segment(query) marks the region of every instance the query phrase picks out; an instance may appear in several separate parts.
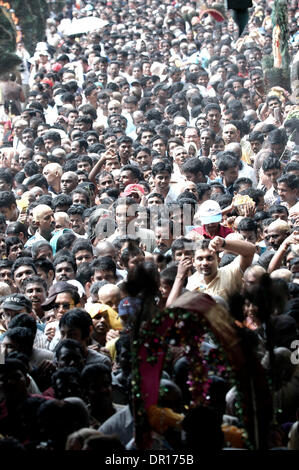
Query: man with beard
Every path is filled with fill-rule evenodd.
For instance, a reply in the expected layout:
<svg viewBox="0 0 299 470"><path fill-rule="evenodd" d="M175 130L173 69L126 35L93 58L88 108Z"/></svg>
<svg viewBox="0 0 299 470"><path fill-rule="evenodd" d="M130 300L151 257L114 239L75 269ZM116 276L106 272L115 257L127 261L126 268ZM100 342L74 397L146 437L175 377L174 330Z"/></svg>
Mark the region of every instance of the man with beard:
<svg viewBox="0 0 299 470"><path fill-rule="evenodd" d="M214 131L211 129L207 128L200 130L200 136L201 148L199 154L201 156L205 157L209 157L211 148L213 146L215 139L216 135Z"/></svg>
<svg viewBox="0 0 299 470"><path fill-rule="evenodd" d="M32 210L33 220L37 228L35 234L25 243L25 248L31 247L35 242L39 240L43 240L50 241L53 232L55 228L55 222L54 213L52 209L48 206L44 204L40 204Z"/></svg>
<svg viewBox="0 0 299 470"><path fill-rule="evenodd" d="M213 130L214 131L216 135L221 134L222 130L220 123L221 117L221 110L220 106L216 103L210 103L204 108L204 113L208 122L209 128Z"/></svg>
<svg viewBox="0 0 299 470"><path fill-rule="evenodd" d="M89 347L96 350L100 351L101 347L105 347L106 343L106 336L111 327L110 323L108 310L109 306L102 304L94 304L88 309L88 313L89 313L92 319L93 327L91 335L91 343Z"/></svg>
<svg viewBox="0 0 299 470"><path fill-rule="evenodd" d="M263 102L266 95L264 82L263 77L263 73L261 69L252 69L250 73L250 81L252 85L251 90L257 92L257 93L263 100Z"/></svg>
<svg viewBox="0 0 299 470"><path fill-rule="evenodd" d="M168 256L166 255L172 256L171 247L173 241L173 237L174 225L172 220L164 219L160 219L157 226L155 227L156 247L152 253L159 253Z"/></svg>
<svg viewBox="0 0 299 470"><path fill-rule="evenodd" d="M56 258L54 262L55 274L55 280L56 282L61 281L66 281L75 279L76 273L76 262L73 256L69 255L65 254L67 255L61 255Z"/></svg>
<svg viewBox="0 0 299 470"><path fill-rule="evenodd" d="M193 258L193 265L197 271L188 279L187 289L206 293L210 295L218 295L222 297L226 300L233 294L241 291L243 274L246 269L251 265L255 250L255 246L251 243L242 240L233 240L217 236L210 240L203 240L199 241ZM238 255L233 262L223 267L219 268L219 252L224 250L228 252Z"/></svg>
<svg viewBox="0 0 299 470"><path fill-rule="evenodd" d="M268 246L268 249L272 249L276 251L278 250L280 246L283 242L290 234L290 228L286 221L279 219L277 219L269 225L267 231L265 238L266 245Z"/></svg>
<svg viewBox="0 0 299 470"><path fill-rule="evenodd" d="M10 288L12 293L16 291L16 289L13 280L12 272L11 267L12 269L13 262L6 259L2 259L4 260L0 260L0 281L5 283L9 285Z"/></svg>
<svg viewBox="0 0 299 470"><path fill-rule="evenodd" d="M138 168L132 165L126 165L124 166L123 166L120 173L119 182L119 189L122 193L123 192L126 186L130 184L135 184L139 182L142 178L141 177L141 173Z"/></svg>
<svg viewBox="0 0 299 470"><path fill-rule="evenodd" d="M8 237L5 239L6 247L6 253L7 259L14 261L18 258L22 256L23 249L24 247L23 243L21 239L15 236L10 236L12 237Z"/></svg>
<svg viewBox="0 0 299 470"><path fill-rule="evenodd" d="M130 161L130 157L131 157L133 152L132 147L132 140L130 137L126 136L121 136L123 137L120 137L117 143L118 145L118 152L120 160L121 166L127 165L127 164L131 163Z"/></svg>

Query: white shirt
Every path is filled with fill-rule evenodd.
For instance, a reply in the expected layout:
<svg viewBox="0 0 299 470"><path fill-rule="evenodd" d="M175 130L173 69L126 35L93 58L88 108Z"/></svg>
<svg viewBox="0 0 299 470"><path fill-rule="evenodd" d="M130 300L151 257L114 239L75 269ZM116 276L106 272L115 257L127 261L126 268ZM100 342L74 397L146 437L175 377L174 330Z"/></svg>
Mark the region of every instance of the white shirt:
<svg viewBox="0 0 299 470"><path fill-rule="evenodd" d="M253 183L253 187L256 188L257 186L257 182L256 175L254 169L247 164L245 162L241 161L242 167L238 174L238 178L244 177L249 178L251 179Z"/></svg>

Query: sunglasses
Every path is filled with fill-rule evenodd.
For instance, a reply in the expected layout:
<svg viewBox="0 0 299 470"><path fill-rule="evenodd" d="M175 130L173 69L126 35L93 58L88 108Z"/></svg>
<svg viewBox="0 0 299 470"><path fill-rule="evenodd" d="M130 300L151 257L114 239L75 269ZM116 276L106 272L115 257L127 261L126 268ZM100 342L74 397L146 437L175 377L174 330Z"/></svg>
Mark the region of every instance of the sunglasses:
<svg viewBox="0 0 299 470"><path fill-rule="evenodd" d="M55 303L53 306L53 308L57 310L62 307L62 308L66 310L70 309L70 303Z"/></svg>

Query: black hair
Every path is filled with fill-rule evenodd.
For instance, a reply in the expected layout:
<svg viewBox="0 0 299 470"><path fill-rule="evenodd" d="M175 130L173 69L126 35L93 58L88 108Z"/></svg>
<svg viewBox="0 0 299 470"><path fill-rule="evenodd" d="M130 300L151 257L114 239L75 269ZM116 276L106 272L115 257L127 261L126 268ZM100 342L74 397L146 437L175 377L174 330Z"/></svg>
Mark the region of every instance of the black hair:
<svg viewBox="0 0 299 470"><path fill-rule="evenodd" d="M32 275L25 279L22 283L22 288L24 292L27 286L27 285L35 283L41 284L46 293L47 291L47 285L44 279L41 277L37 275Z"/></svg>
<svg viewBox="0 0 299 470"><path fill-rule="evenodd" d="M261 143L265 142L264 141L264 137L262 133L257 131L254 131L249 134L248 139L249 142L255 141L259 141Z"/></svg>
<svg viewBox="0 0 299 470"><path fill-rule="evenodd" d="M70 252L65 252L67 253L56 253L53 264L55 269L56 269L57 265L66 262L72 265L72 267L75 273L77 268L75 259Z"/></svg>
<svg viewBox="0 0 299 470"><path fill-rule="evenodd" d="M279 169L279 171L282 167L281 163L278 157L273 155L270 155L264 159L262 164L262 168L264 172L270 170L275 169Z"/></svg>
<svg viewBox="0 0 299 470"><path fill-rule="evenodd" d="M255 232L256 235L258 227L256 222L252 219L248 217L243 217L245 218L242 218L237 227L237 231L239 232L244 231L251 231Z"/></svg>
<svg viewBox="0 0 299 470"><path fill-rule="evenodd" d="M240 177L234 182L233 189L234 191L238 192L240 188L243 184L247 184L251 186L252 188L252 184L253 184L251 179L246 177Z"/></svg>
<svg viewBox="0 0 299 470"><path fill-rule="evenodd" d="M264 196L265 194L263 190L253 188L249 188L245 190L240 192L241 195L248 195L258 206L260 198Z"/></svg>
<svg viewBox="0 0 299 470"><path fill-rule="evenodd" d="M271 217L273 213L285 213L287 216L289 213L288 209L284 206L277 204L276 204L269 207L268 212L269 216Z"/></svg>
<svg viewBox="0 0 299 470"><path fill-rule="evenodd" d="M13 246L21 243L23 247L23 243L22 241L19 237L15 236L10 236L5 239L6 249L6 256L9 256L10 252L10 248Z"/></svg>
<svg viewBox="0 0 299 470"><path fill-rule="evenodd" d="M14 193L11 191L0 191L0 207L11 207L14 203L16 206L16 199Z"/></svg>
<svg viewBox="0 0 299 470"><path fill-rule="evenodd" d="M22 350L23 353L30 357L32 353L33 346L34 340L34 335L32 331L32 329L25 327L20 326L16 326L12 328L10 328L5 332L4 337L7 337L11 339L19 345Z"/></svg>
<svg viewBox="0 0 299 470"><path fill-rule="evenodd" d="M170 176L172 174L172 170L170 165L166 163L162 162L159 162L154 165L152 169L152 174L154 177L160 173L165 171L169 173Z"/></svg>
<svg viewBox="0 0 299 470"><path fill-rule="evenodd" d="M90 328L93 325L91 317L86 311L80 308L74 308L65 313L62 317L59 322L59 328L66 326L72 328L76 328L80 329L82 335L82 339L88 338L90 334Z"/></svg>
<svg viewBox="0 0 299 470"><path fill-rule="evenodd" d="M4 180L6 184L9 184L12 188L13 180L14 176L9 168L0 168L0 179L2 179Z"/></svg>
<svg viewBox="0 0 299 470"><path fill-rule="evenodd" d="M107 256L105 256L98 259L96 259L93 261L91 267L92 265L93 273L94 273L98 270L108 271L112 271L114 276L116 276L116 265L114 261L111 257Z"/></svg>
<svg viewBox="0 0 299 470"><path fill-rule="evenodd" d="M287 174L282 175L277 181L277 183L282 183L286 184L287 187L293 190L294 189L298 189L299 187L299 179L297 175L287 173Z"/></svg>
<svg viewBox="0 0 299 470"><path fill-rule="evenodd" d="M77 240L76 234L71 231L69 231L64 233L58 238L56 248L56 254L61 250L62 250L65 248L70 248L75 240Z"/></svg>
<svg viewBox="0 0 299 470"><path fill-rule="evenodd" d="M83 358L84 356L84 352L82 344L78 341L73 339L66 339L59 341L55 349L55 355L56 359L59 359L61 351L63 348L67 348L71 350L79 350Z"/></svg>
<svg viewBox="0 0 299 470"><path fill-rule="evenodd" d="M46 258L41 258L34 260L34 265L36 269L39 268L43 271L48 275L49 271L55 271L54 266L52 262Z"/></svg>
<svg viewBox="0 0 299 470"><path fill-rule="evenodd" d="M37 323L35 319L30 315L27 313L22 313L13 317L10 321L8 325L8 329L12 329L16 327L23 327L27 328L31 331L34 339L37 331Z"/></svg>
<svg viewBox="0 0 299 470"><path fill-rule="evenodd" d="M77 205L73 205L68 209L67 213L69 216L72 215L81 215L82 219L83 218L83 214L86 209L86 207L80 204L75 204Z"/></svg>
<svg viewBox="0 0 299 470"><path fill-rule="evenodd" d="M36 268L34 262L32 258L28 257L21 257L17 259L16 259L15 263L14 261L11 271L12 269L12 275L13 277L15 272L19 267L24 266L30 266L33 270L36 275L37 273Z"/></svg>
<svg viewBox="0 0 299 470"><path fill-rule="evenodd" d="M197 157L195 158L189 158L182 166L182 172L185 173L187 172L193 174L193 175L197 175L200 171L203 175L205 174L204 170L204 166L202 162Z"/></svg>
<svg viewBox="0 0 299 470"><path fill-rule="evenodd" d="M9 223L6 229L6 235L13 236L11 235L15 235L17 236L21 233L23 233L25 238L26 236L27 238L28 234L27 227L22 223L18 221Z"/></svg>
<svg viewBox="0 0 299 470"><path fill-rule="evenodd" d="M53 209L54 211L59 208L62 207L68 206L68 210L72 205L72 197L67 194L58 194L57 196L53 198Z"/></svg>
<svg viewBox="0 0 299 470"><path fill-rule="evenodd" d="M97 364L91 364L84 367L81 373L81 378L84 388L87 388L92 381L100 376L106 375L110 377L108 378L112 381L111 372L110 368L104 364L99 363Z"/></svg>
<svg viewBox="0 0 299 470"><path fill-rule="evenodd" d="M72 254L75 258L76 253L81 250L86 250L90 252L93 256L93 248L91 243L87 240L81 239L77 239L74 243L72 247Z"/></svg>
<svg viewBox="0 0 299 470"><path fill-rule="evenodd" d="M224 155L217 157L217 162L216 162L218 170L222 171L226 171L231 168L237 167L239 163L237 158L231 155Z"/></svg>

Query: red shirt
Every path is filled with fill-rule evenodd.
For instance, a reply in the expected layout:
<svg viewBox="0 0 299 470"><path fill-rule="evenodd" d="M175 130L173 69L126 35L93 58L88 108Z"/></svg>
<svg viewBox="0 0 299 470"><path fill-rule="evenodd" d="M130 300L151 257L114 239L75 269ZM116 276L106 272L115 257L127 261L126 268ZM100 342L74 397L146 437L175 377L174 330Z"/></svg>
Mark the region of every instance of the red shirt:
<svg viewBox="0 0 299 470"><path fill-rule="evenodd" d="M192 229L201 235L208 239L212 239L216 236L220 236L220 237L224 238L231 233L233 233L233 230L230 228L219 224L219 228L218 233L217 233L213 236L206 232L204 224L203 226L196 227L198 228Z"/></svg>

